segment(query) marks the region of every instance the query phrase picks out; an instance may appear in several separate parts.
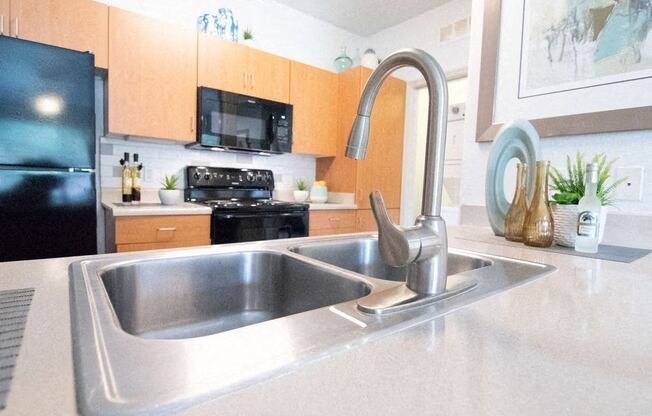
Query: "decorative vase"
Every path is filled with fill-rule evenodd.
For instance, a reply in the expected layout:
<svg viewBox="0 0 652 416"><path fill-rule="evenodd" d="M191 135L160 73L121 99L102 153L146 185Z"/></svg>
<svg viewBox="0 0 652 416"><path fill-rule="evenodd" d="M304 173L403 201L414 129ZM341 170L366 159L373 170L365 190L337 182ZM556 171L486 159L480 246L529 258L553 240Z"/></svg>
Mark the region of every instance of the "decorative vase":
<svg viewBox="0 0 652 416"><path fill-rule="evenodd" d="M372 69L372 70L377 68L379 64L379 59L374 50L370 48L366 50L365 51L361 59L361 65L368 68Z"/></svg>
<svg viewBox="0 0 652 416"><path fill-rule="evenodd" d="M310 193L306 190L294 190L293 193L294 198L296 202L305 202L308 198Z"/></svg>
<svg viewBox="0 0 652 416"><path fill-rule="evenodd" d="M554 242L560 246L574 248L575 244L575 239L577 232L577 221L578 213L577 211L578 205L573 205L553 204L552 209L554 224ZM601 206L599 217L601 220L599 224L599 241L601 243L604 235L607 213L608 215L608 206Z"/></svg>
<svg viewBox="0 0 652 416"><path fill-rule="evenodd" d="M311 188L310 195L310 201L314 203L323 203L327 202L328 198L328 190L325 181L316 181Z"/></svg>
<svg viewBox="0 0 652 416"><path fill-rule="evenodd" d="M554 222L548 201L548 173L550 161L536 161L536 184L533 199L524 221L524 241L526 245L537 247L549 247L552 245L554 236Z"/></svg>
<svg viewBox="0 0 652 416"><path fill-rule="evenodd" d="M220 8L217 13L214 15L207 13L200 15L197 19L197 28L199 32L217 36L223 39L238 42L238 23L235 19L231 10L227 8Z"/></svg>
<svg viewBox="0 0 652 416"><path fill-rule="evenodd" d="M527 165L519 163L517 165L517 179L515 193L512 203L505 217L505 238L510 241L520 242L524 242L523 228L528 209L527 193L525 183L526 177Z"/></svg>
<svg viewBox="0 0 652 416"><path fill-rule="evenodd" d="M342 47L341 54L334 60L334 64L336 71L337 72L341 72L345 71L351 67L353 63L352 59L347 55L346 51L346 47Z"/></svg>
<svg viewBox="0 0 652 416"><path fill-rule="evenodd" d="M526 184L528 200L531 201L535 186L536 175L535 164L539 154L539 136L536 130L528 120L516 120L504 125L497 134L491 149L487 162L485 188L485 200L487 215L492 229L496 236L504 236L505 218L510 205L506 198L504 190L504 180L506 167L512 159L516 158L522 163L528 165Z"/></svg>
<svg viewBox="0 0 652 416"><path fill-rule="evenodd" d="M160 189L158 193L161 201L162 205L181 205L184 201L183 194L183 190L174 190Z"/></svg>

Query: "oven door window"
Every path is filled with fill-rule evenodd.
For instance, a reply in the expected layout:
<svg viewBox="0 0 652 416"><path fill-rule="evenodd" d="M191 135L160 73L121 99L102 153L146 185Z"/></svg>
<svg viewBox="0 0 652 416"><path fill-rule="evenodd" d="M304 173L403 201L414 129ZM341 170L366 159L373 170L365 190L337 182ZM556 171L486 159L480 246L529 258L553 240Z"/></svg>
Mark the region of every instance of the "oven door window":
<svg viewBox="0 0 652 416"><path fill-rule="evenodd" d="M308 212L291 212L289 213L263 213L241 214L226 214L222 213L213 215L213 222L211 236L213 244L243 242L289 238L304 237L308 235Z"/></svg>

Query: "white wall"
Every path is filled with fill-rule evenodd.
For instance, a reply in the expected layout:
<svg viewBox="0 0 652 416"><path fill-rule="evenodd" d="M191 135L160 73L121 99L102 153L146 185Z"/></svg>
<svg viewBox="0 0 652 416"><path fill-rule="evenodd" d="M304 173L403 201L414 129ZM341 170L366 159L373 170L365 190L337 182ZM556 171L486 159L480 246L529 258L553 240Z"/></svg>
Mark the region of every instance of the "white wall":
<svg viewBox="0 0 652 416"><path fill-rule="evenodd" d="M101 0L97 0L107 4L158 18L171 23L195 29L197 16L206 13L216 13L220 7L230 8L239 24L240 33L247 27L252 30L255 40L255 47L285 57L329 70L333 70L333 61L339 54L341 46L354 43L358 36L330 24L271 0Z"/></svg>
<svg viewBox="0 0 652 416"><path fill-rule="evenodd" d="M471 0L453 0L414 18L382 31L364 39L356 41L363 52L366 47L373 47L381 59L400 49L407 48L417 48L422 49L434 56L447 73L467 68L469 52L469 42L467 36L444 42L439 41L440 28L471 15ZM414 81L422 78L418 72L413 70L397 70L397 75L408 81ZM395 7L400 7L397 2Z"/></svg>
<svg viewBox="0 0 652 416"><path fill-rule="evenodd" d="M618 157L617 166L625 167L634 166L643 166L646 172L652 172L652 131L639 131L635 132L612 133L549 138L541 139L542 158L550 160L554 166L564 166L566 154L574 155L578 150L590 156L596 153L607 152L610 157ZM464 144L464 153L462 187L462 203L466 205L484 205L484 188L486 164L491 144L475 142L475 137L481 133L475 131L477 108L478 82L481 45L482 17L484 0L473 0L472 27L470 41L469 80L469 98L467 102L467 137ZM644 184L643 201L616 201L619 213L636 214L652 214L652 181L648 179ZM502 22L503 28L509 27L510 22Z"/></svg>

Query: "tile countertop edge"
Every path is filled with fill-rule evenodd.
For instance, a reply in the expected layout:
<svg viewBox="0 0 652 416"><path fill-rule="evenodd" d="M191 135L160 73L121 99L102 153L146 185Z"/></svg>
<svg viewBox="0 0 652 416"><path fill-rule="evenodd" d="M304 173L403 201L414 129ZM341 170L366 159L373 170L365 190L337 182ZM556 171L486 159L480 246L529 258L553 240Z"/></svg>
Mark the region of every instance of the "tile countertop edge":
<svg viewBox="0 0 652 416"><path fill-rule="evenodd" d="M126 216L150 216L173 215L210 215L213 210L209 207L191 203L184 203L180 205L172 205L168 206L164 205L147 205L119 206L114 203L102 201L102 206L115 217Z"/></svg>
<svg viewBox="0 0 652 416"><path fill-rule="evenodd" d="M629 265L468 240L469 235L489 233L489 229L450 227L450 247L556 265L557 272L479 301L444 316L389 335L358 347L319 359L285 374L200 404L183 413L189 415L286 414L288 403L294 403L293 413L311 415L431 414L435 408L442 414L482 415L649 414L652 403L648 388L652 383L652 363L649 359L652 341L649 325L652 319L652 254ZM70 331L68 265L79 258L0 263L0 290L32 287L36 289L8 399L7 414L35 415L48 414L76 414Z"/></svg>

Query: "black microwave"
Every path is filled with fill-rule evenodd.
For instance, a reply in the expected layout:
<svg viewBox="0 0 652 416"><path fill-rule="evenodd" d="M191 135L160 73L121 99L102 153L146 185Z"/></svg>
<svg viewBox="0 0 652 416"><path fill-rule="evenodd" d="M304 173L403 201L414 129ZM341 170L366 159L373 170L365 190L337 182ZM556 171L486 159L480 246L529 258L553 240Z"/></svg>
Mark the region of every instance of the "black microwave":
<svg viewBox="0 0 652 416"><path fill-rule="evenodd" d="M198 87L198 134L197 143L192 147L216 150L223 150L246 151L262 153L290 153L292 149L292 105L204 87Z"/></svg>

